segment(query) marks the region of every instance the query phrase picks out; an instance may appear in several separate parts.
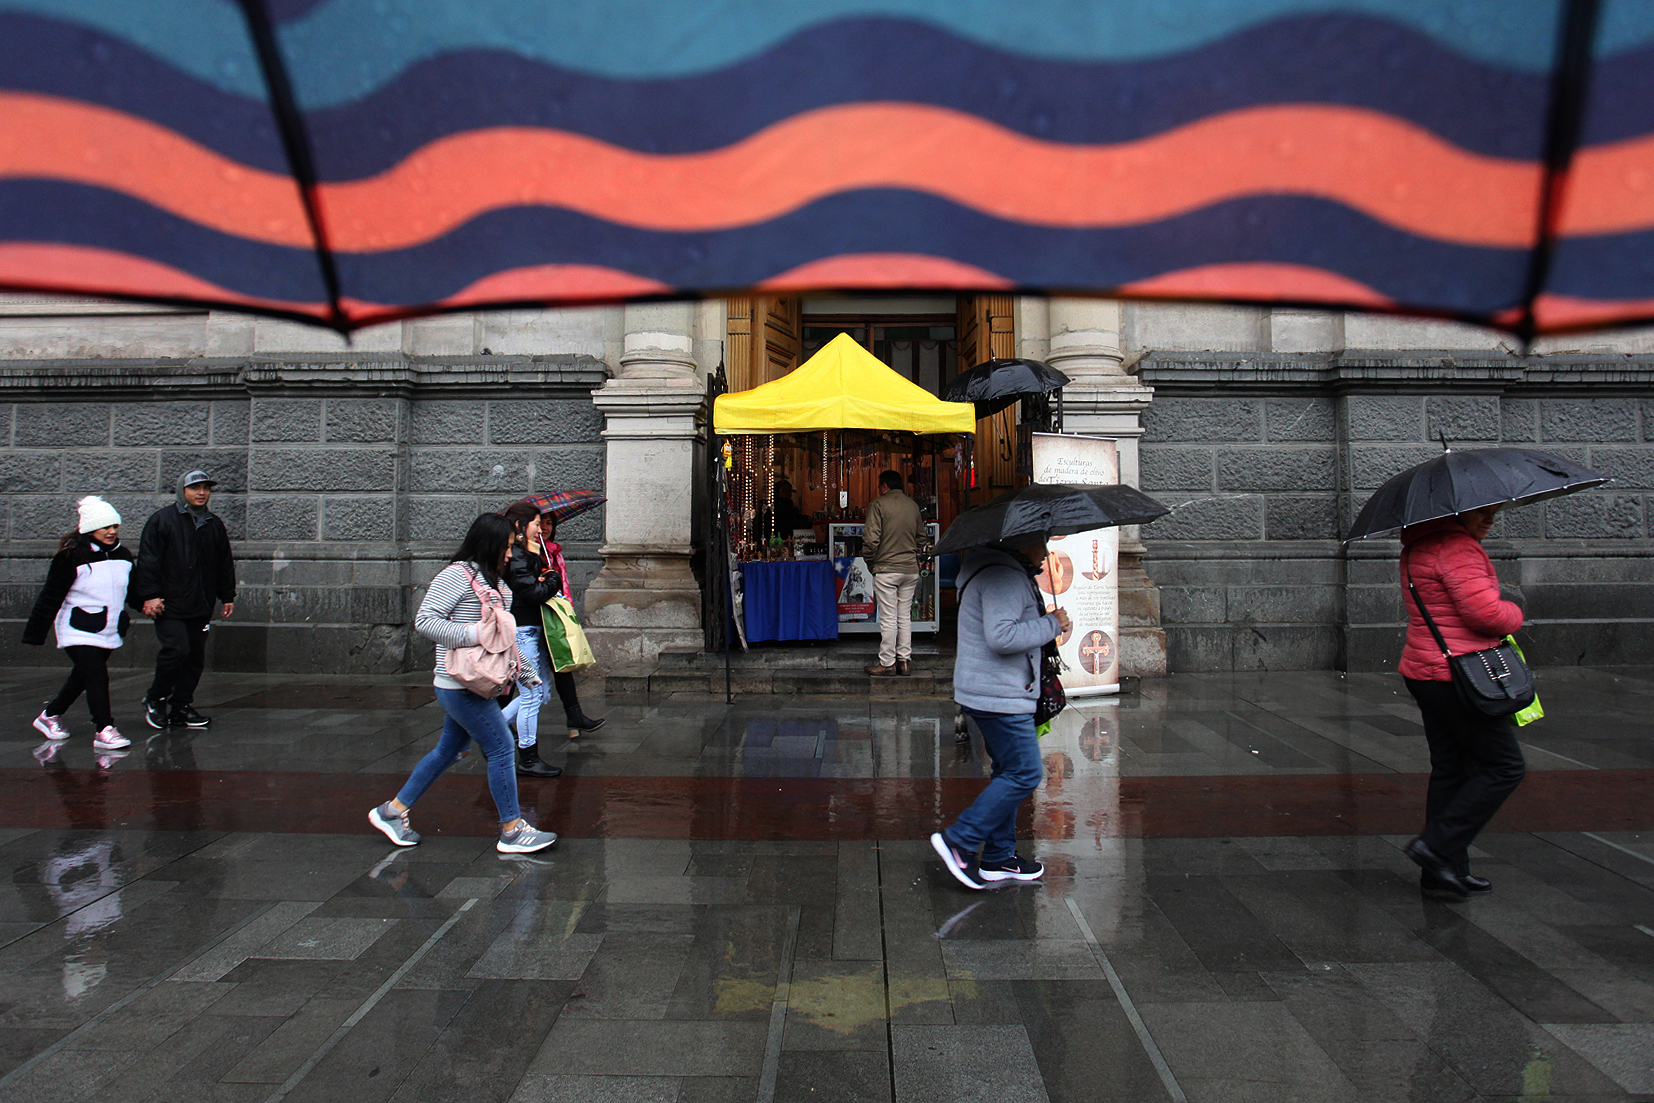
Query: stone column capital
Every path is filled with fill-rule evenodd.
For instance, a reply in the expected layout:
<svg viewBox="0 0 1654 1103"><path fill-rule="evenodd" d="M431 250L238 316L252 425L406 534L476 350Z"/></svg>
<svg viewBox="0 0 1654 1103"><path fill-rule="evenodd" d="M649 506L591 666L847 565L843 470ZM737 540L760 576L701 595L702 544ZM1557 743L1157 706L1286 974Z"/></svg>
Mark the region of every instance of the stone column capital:
<svg viewBox="0 0 1654 1103"><path fill-rule="evenodd" d="M698 439L703 436L707 415L704 386L699 379L651 377L641 379L627 376L609 380L603 387L591 392L591 402L605 418L604 438L691 437Z"/></svg>
<svg viewBox="0 0 1654 1103"><path fill-rule="evenodd" d="M1154 393L1153 388L1140 383L1133 377L1122 375L1101 378L1091 375L1073 381L1062 389L1062 402L1065 425L1073 431L1080 431L1074 423L1075 418L1083 419L1111 415L1131 415L1129 425L1114 423L1109 427L1118 435L1140 435L1142 431L1136 416L1151 404Z"/></svg>
<svg viewBox="0 0 1654 1103"><path fill-rule="evenodd" d="M682 381L691 386L698 386L698 366L688 348L646 347L632 347L633 338L656 336L627 334L626 349L619 358L619 380L657 380L675 383Z"/></svg>
<svg viewBox="0 0 1654 1103"><path fill-rule="evenodd" d="M1046 362L1067 374L1074 383L1120 379L1124 374L1120 336L1121 316L1119 304L1115 301L1057 297L1050 300L1048 310L1050 338Z"/></svg>

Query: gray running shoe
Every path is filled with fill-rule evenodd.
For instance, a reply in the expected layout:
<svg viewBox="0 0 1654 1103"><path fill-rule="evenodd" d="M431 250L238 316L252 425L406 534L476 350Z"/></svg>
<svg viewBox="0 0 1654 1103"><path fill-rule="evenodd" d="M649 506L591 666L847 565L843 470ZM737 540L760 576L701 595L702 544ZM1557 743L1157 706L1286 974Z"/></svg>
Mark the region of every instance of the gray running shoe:
<svg viewBox="0 0 1654 1103"><path fill-rule="evenodd" d="M402 847L411 847L421 842L421 836L412 830L409 824L408 812L397 813L388 801L370 811L369 817L370 823L380 830L396 845Z"/></svg>
<svg viewBox="0 0 1654 1103"><path fill-rule="evenodd" d="M507 854L519 854L532 853L549 847L557 841L557 833L538 830L524 821L513 831L502 833L497 844L497 851Z"/></svg>

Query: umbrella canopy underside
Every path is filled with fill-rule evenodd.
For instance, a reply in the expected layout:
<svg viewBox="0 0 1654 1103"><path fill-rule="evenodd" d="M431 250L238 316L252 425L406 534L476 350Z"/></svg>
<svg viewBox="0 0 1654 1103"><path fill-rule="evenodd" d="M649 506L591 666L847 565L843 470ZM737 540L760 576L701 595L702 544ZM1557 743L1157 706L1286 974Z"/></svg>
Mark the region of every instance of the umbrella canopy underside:
<svg viewBox="0 0 1654 1103"><path fill-rule="evenodd" d="M401 0L392 19L367 0L0 1L0 289L220 305L348 328L443 310L832 288L1028 291L1299 304L1449 316L1532 333L1654 318L1654 45L1654 5L1635 0L1204 0L1200 4L877 0L820 6L632 0L621 19L604 0L525 6L514 0Z"/></svg>
<svg viewBox="0 0 1654 1103"><path fill-rule="evenodd" d="M1405 527L1492 505L1520 506L1589 489L1608 481L1605 476L1558 457L1528 449L1496 448L1450 451L1389 478L1363 505L1345 541L1393 535Z"/></svg>
<svg viewBox="0 0 1654 1103"><path fill-rule="evenodd" d="M938 542L937 553L953 552L987 544L1006 543L1073 534L1099 528L1148 523L1171 512L1166 506L1127 484L1092 487L1037 483L1003 494L958 516Z"/></svg>

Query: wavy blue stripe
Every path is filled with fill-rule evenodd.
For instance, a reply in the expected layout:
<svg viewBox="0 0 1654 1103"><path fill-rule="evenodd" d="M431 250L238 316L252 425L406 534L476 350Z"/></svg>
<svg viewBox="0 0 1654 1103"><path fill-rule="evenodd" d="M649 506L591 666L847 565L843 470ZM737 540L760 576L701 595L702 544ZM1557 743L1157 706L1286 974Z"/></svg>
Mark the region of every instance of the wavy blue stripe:
<svg viewBox="0 0 1654 1103"><path fill-rule="evenodd" d="M628 229L562 210L534 208L492 212L431 243L394 252L339 256L345 293L371 301L412 306L438 301L498 270L539 264L582 263L614 267L694 292L744 287L812 260L847 253L895 250L950 257L1004 275L1025 289L1086 287L1101 290L1196 265L1240 261L1301 263L1341 273L1413 307L1488 318L1516 302L1526 273L1527 252L1456 246L1414 237L1324 200L1272 197L1234 201L1144 227L1080 232L1034 227L989 218L926 195L880 190L834 196L761 226L711 233L674 234ZM182 221L123 195L86 187L34 181L0 181L0 240L65 243L116 249L175 266L238 293L312 303L322 296L313 256L306 250L258 244ZM1590 299L1654 299L1654 232L1565 240L1559 250L1549 290Z"/></svg>
<svg viewBox="0 0 1654 1103"><path fill-rule="evenodd" d="M0 13L0 88L39 93L94 104L132 114L165 127L242 164L270 172L287 173L288 165L267 101L226 93L200 82L125 41L71 23L14 13Z"/></svg>
<svg viewBox="0 0 1654 1103"><path fill-rule="evenodd" d="M926 103L968 113L1032 137L1071 143L1114 143L1143 138L1212 114L1270 103L1333 103L1381 111L1424 127L1469 150L1509 158L1537 158L1548 88L1547 78L1471 64L1402 27L1352 17L1306 17L1266 25L1178 57L1122 65L1040 62L966 42L920 23L840 22L719 73L663 81L625 82L572 74L499 52L452 54L423 63L365 100L308 115L312 144L324 180L358 179L382 171L427 142L474 128L515 125L564 129L638 151L680 153L722 147L797 113L832 104L861 101ZM204 86L124 42L69 23L0 13L0 84L100 104L146 117L244 164L282 172L286 165L266 105ZM1607 140L1654 129L1654 46L1604 65L1595 86L1622 108L1593 115L1592 139ZM1302 64L1307 53L1344 56L1343 64ZM860 51L853 71L831 64L853 50Z"/></svg>
<svg viewBox="0 0 1654 1103"><path fill-rule="evenodd" d="M1173 6L1162 0L1020 0L822 0L793 5L766 0L589 0L528 8L519 0L326 0L281 26L282 42L305 108L329 107L368 94L413 64L455 50L501 50L553 65L623 79L654 79L708 72L762 53L788 37L845 18L883 17L927 22L983 44L1051 60L1122 62L1176 54L1277 18L1316 13L1364 14L1410 27L1445 47L1488 64L1536 73L1550 68L1559 0L1182 0ZM235 34L241 17L228 0L156 0L142 4L92 0L4 0L4 7L75 20L132 42L222 90L260 95L257 71ZM1600 43L1605 56L1654 41L1654 17L1628 0L1611 5Z"/></svg>
<svg viewBox="0 0 1654 1103"><path fill-rule="evenodd" d="M1145 138L1217 113L1276 103L1327 103L1375 110L1415 123L1466 149L1501 158L1538 159L1550 86L1547 78L1474 65L1403 29L1369 20L1314 17L1269 24L1179 57L1119 65L1044 62L988 49L921 24L845 22L806 34L759 58L710 74L663 81L615 81L572 74L500 53L451 54L418 65L365 100L307 116L319 170L326 179L354 179L381 171L430 141L466 129L513 125L555 128L650 153L683 153L722 148L793 115L829 105L853 102L923 103L968 113L1029 137L1074 144L1120 143ZM1654 110L1654 63L1636 69ZM1343 56L1342 64L1302 64L1307 53ZM849 72L832 64L854 50L859 63Z"/></svg>
<svg viewBox="0 0 1654 1103"><path fill-rule="evenodd" d="M71 22L131 44L216 89L257 100L267 100L266 86L240 10L228 0L157 0L148 3L123 0L0 0L0 16L9 13L29 14Z"/></svg>
<svg viewBox="0 0 1654 1103"><path fill-rule="evenodd" d="M1547 291L1594 300L1635 299L1654 299L1654 230L1635 233L1564 238L1558 242L1546 284Z"/></svg>
<svg viewBox="0 0 1654 1103"><path fill-rule="evenodd" d="M75 245L111 249L155 260L242 294L301 302L324 302L326 293L314 251L259 243L210 229L158 209L124 194L90 186L35 180L0 180L0 242Z"/></svg>
<svg viewBox="0 0 1654 1103"><path fill-rule="evenodd" d="M1526 272L1526 251L1468 248L1412 237L1326 200L1275 197L1234 201L1155 224L1110 230L1066 231L1002 221L923 195L886 189L835 195L762 225L706 233L666 233L625 228L561 209L523 208L487 213L433 242L399 251L338 256L344 294L376 302L411 305L438 301L497 271L540 264L596 264L620 269L690 291L741 288L815 259L847 253L897 251L948 257L1001 274L1025 288L1107 288L1190 266L1240 261L1272 261L1310 265L1342 273L1406 304L1467 314L1490 314L1516 301ZM0 182L0 239L102 246L152 258L247 295L312 302L321 295L313 258L303 250L258 244L187 223L123 195L86 187L31 181Z"/></svg>

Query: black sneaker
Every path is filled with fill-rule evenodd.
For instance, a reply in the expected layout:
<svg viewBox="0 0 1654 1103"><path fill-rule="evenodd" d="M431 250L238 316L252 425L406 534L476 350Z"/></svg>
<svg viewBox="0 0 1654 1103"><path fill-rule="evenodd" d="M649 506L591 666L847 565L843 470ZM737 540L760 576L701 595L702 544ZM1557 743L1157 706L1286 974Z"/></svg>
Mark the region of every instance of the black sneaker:
<svg viewBox="0 0 1654 1103"><path fill-rule="evenodd" d="M933 848L942 859L948 872L965 887L979 891L985 886L971 877L969 870L969 857L957 848L940 831L931 835L929 840Z"/></svg>
<svg viewBox="0 0 1654 1103"><path fill-rule="evenodd" d="M191 705L187 705L180 707L174 707L171 712L170 722L172 727L205 728L211 725L211 718L201 714Z"/></svg>
<svg viewBox="0 0 1654 1103"><path fill-rule="evenodd" d="M1043 864L1035 860L1013 855L1006 859L998 862L981 861L977 868L977 876L984 881L993 882L1010 880L1031 881L1039 879L1045 871Z"/></svg>
<svg viewBox="0 0 1654 1103"><path fill-rule="evenodd" d="M168 725L165 703L146 697L143 701L144 714L146 723L157 730L164 730Z"/></svg>

